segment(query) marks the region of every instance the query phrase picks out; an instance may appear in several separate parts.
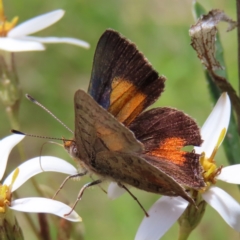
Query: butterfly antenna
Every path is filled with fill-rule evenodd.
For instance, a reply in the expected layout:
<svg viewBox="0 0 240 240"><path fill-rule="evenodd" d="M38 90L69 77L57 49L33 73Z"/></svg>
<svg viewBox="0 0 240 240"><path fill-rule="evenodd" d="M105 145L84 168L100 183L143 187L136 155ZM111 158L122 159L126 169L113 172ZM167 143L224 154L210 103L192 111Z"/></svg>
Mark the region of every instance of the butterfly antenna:
<svg viewBox="0 0 240 240"><path fill-rule="evenodd" d="M55 140L68 141L74 141L72 140L71 140L60 138L49 137L47 136L36 135L24 133L20 131L12 129L11 132L15 134L22 135L30 137L33 137L45 139ZM55 144L57 144L56 142Z"/></svg>
<svg viewBox="0 0 240 240"><path fill-rule="evenodd" d="M69 131L73 134L73 131L65 124L53 114L53 113L40 103L28 94L24 95L26 96L26 98L40 107L53 117L55 119L63 126ZM42 138L44 138L43 136Z"/></svg>

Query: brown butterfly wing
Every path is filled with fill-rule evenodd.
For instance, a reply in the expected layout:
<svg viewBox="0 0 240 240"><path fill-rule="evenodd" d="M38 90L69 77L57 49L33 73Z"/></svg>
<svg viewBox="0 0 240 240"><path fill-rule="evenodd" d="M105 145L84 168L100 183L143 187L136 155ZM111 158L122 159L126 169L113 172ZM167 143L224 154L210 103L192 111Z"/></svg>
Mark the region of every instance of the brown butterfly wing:
<svg viewBox="0 0 240 240"><path fill-rule="evenodd" d="M74 98L75 112L75 138L80 157L83 161L89 161L89 164L94 161L94 157L98 153L96 152L112 150L110 151L135 152L143 152L143 147L141 143L135 139L134 134L125 127L120 123L110 114L99 105L95 102L93 98L82 90L78 90L75 94Z"/></svg>
<svg viewBox="0 0 240 240"><path fill-rule="evenodd" d="M114 117L94 101L94 99L82 90L78 90L75 94L74 103L75 101L75 138L79 155L79 160L84 161L90 170L103 177L119 182L128 184L147 191L173 196L181 196L191 202L192 200L185 191L174 179L155 167L145 161L141 156L144 150L142 144L137 140L132 132L122 124L117 121Z"/></svg>
<svg viewBox="0 0 240 240"><path fill-rule="evenodd" d="M136 116L137 116L145 109L157 100L164 88L165 77L159 76L157 72L154 70L149 62L137 48L135 44L126 39L117 32L110 29L105 31L99 40L95 52L92 73L90 82L88 92L100 106L106 109L121 122L128 126Z"/></svg>
<svg viewBox="0 0 240 240"><path fill-rule="evenodd" d="M180 196L188 201L193 203L193 200L188 194L183 187L176 182L174 178L165 174L164 172L150 164L144 159L146 157L143 155L137 155L133 153L123 153L117 152L105 151L97 154L95 166L98 172L112 180L123 184L127 184L135 187L139 189L154 193L170 196Z"/></svg>
<svg viewBox="0 0 240 240"><path fill-rule="evenodd" d="M144 144L145 150L145 159L154 166L160 169L168 175L173 177L178 183L192 188L199 189L205 185L202 176L202 169L199 162L199 155L192 152L187 152L181 149L185 146L191 145L194 146L199 146L202 141L199 133L199 129L194 120L182 112L171 108L155 108L147 111L143 113L134 120L130 126L130 128L135 134L136 138Z"/></svg>

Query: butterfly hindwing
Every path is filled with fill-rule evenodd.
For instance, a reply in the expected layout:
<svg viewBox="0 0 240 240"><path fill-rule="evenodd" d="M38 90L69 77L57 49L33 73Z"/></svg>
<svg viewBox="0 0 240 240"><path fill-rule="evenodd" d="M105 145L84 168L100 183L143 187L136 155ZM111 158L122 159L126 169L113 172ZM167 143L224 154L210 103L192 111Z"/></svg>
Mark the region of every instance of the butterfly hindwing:
<svg viewBox="0 0 240 240"><path fill-rule="evenodd" d="M181 149L189 145L196 146L200 145L202 141L199 132L199 128L194 120L182 112L175 109L164 107L166 108L157 108L146 111L139 116L131 123L130 128L134 133L136 138L144 144L146 159L149 163L162 170L168 175L173 176L177 182L185 186L198 189L204 186L204 183L202 177L202 169L199 162L199 155L192 152L187 152Z"/></svg>
<svg viewBox="0 0 240 240"><path fill-rule="evenodd" d="M157 100L164 88L164 84L165 78L161 76L154 70L146 58L137 50L136 45L132 43L117 32L113 30L106 30L101 37L97 45L95 53L91 78L88 92L94 99L99 104L106 109L121 122L128 126L132 122L134 118L150 105Z"/></svg>

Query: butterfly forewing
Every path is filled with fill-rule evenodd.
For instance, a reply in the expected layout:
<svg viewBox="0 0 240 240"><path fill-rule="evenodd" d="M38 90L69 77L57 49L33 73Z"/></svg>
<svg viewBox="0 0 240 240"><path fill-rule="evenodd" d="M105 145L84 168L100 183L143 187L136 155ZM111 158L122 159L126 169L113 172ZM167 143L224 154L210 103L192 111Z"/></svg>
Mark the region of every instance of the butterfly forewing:
<svg viewBox="0 0 240 240"><path fill-rule="evenodd" d="M143 146L140 142L136 140L133 133L116 120L116 119L93 100L91 96L79 89L75 94L74 100L75 108L75 137L80 156L83 161L86 159L93 158L100 151L108 151L139 152L143 152Z"/></svg>
<svg viewBox="0 0 240 240"><path fill-rule="evenodd" d="M97 45L95 53L91 78L88 92L100 105L106 109L121 122L123 122L126 126L130 124L134 118L150 105L157 100L163 90L165 78L158 75L146 58L137 50L136 45L132 43L117 32L113 30L107 30L102 35Z"/></svg>

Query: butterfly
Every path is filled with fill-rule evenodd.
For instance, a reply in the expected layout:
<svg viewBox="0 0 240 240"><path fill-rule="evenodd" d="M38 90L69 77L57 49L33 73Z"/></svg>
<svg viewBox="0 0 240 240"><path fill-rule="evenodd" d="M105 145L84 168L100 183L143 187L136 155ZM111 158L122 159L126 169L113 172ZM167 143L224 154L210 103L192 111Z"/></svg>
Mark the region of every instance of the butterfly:
<svg viewBox="0 0 240 240"><path fill-rule="evenodd" d="M158 75L149 62L137 48L135 44L126 39L117 32L110 29L104 32L97 43L88 93L82 90L77 90L74 96L75 122L75 135L73 141L64 141L65 148L83 170L82 175L88 173L97 175L98 179L86 185L84 189L92 185L98 184L106 180L117 182L119 186L124 187L129 185L148 192L171 196L180 196L190 202L195 202L185 189L189 188L199 190L205 186L202 176L202 169L199 162L199 155L193 152L186 152L181 149L189 145L198 146L202 143L199 128L193 119L179 110L167 107L146 109L159 98L164 89L166 78Z"/></svg>

